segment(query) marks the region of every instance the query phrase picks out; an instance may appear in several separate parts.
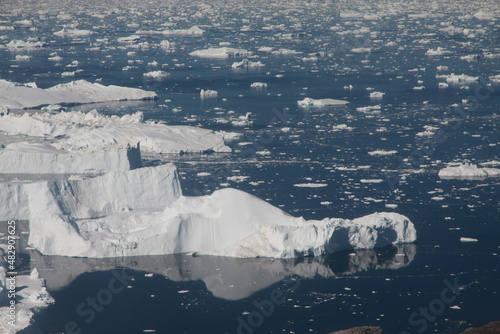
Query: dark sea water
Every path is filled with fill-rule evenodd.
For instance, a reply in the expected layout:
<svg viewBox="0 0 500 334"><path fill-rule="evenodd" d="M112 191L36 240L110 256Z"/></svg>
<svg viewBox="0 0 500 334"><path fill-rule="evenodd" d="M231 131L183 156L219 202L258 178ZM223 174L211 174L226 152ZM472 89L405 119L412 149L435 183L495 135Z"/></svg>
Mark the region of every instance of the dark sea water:
<svg viewBox="0 0 500 334"><path fill-rule="evenodd" d="M324 333L356 326L379 325L389 333L459 333L467 328L500 319L500 262L499 179L439 179L437 172L449 162L499 162L499 109L500 85L489 78L500 73L499 4L495 1L242 1L85 1L1 1L0 26L14 26L15 30L0 30L0 45L15 39L39 39L49 44L42 49L14 52L0 48L0 78L21 83L34 82L42 88L78 79L152 90L158 93L159 100L91 104L66 108L120 115L142 111L147 119L238 133L242 136L230 144L233 154L144 155L148 166L172 161L179 168L184 195L202 195L227 186L247 191L296 216L314 219L329 217L353 218L379 211L394 211L409 217L417 229L417 243L364 251L345 251L311 259L238 259L181 255L96 260L43 256L30 249L24 251L25 272L37 267L56 303L36 311L35 322L25 333L143 333L149 330L159 333ZM190 57L190 51L220 46L221 41L255 53L248 59L265 63L265 67L240 71L231 69L231 64L244 58L215 59ZM168 24L184 29L197 25L206 31L202 37L145 34L134 44L117 43L117 38L136 34L137 30L165 30ZM343 99L350 102L347 106L299 108L296 102L306 97ZM453 73L479 77L481 81L438 89L438 76ZM63 28L91 29L95 34L78 38L65 38L52 35ZM161 81L143 79L144 72L166 70L172 76ZM253 126L235 127L230 122L251 111ZM262 47L296 50L297 54L284 56L258 50ZM419 137L426 126L436 127L443 137ZM199 89L218 90L218 98L201 100ZM117 274L126 282L110 295L110 282L117 282ZM447 53L430 57L425 51L441 46ZM370 89L385 93L384 99L369 99ZM322 183L325 187L306 188L294 186L303 183ZM252 82L267 82L267 89L251 89ZM160 47L162 39L176 44L168 51ZM61 77L61 72L83 70L74 77ZM367 154L379 150L398 152L384 156ZM30 55L29 61L15 61L15 55ZM13 22L19 20L33 20L27 27ZM344 124L353 129L334 131L338 124ZM56 62L47 59L56 53L64 59ZM379 109L364 111L356 108L379 105ZM460 237L475 238L478 242L461 242ZM93 298L102 302L94 309L91 305ZM471 62L460 57L480 55ZM493 16L473 15L481 11Z"/></svg>

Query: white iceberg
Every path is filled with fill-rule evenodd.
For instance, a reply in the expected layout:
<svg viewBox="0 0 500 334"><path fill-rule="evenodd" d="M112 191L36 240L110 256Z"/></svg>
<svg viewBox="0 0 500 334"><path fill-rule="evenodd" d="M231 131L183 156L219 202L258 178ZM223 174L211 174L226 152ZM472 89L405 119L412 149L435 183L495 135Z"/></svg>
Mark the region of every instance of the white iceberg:
<svg viewBox="0 0 500 334"><path fill-rule="evenodd" d="M174 35L193 36L201 36L206 32L202 29L195 25L188 29L171 29L162 31L162 34L167 35Z"/></svg>
<svg viewBox="0 0 500 334"><path fill-rule="evenodd" d="M0 79L0 105L11 108L33 108L51 104L72 103L77 103L79 104L111 101L157 99L156 93L140 89L111 85L107 86L97 83L93 83L83 80L73 81L65 84L61 84L45 89L29 87L25 85L20 85Z"/></svg>
<svg viewBox="0 0 500 334"><path fill-rule="evenodd" d="M380 99L384 98L385 94L386 93L375 91L370 93L370 98L376 99Z"/></svg>
<svg viewBox="0 0 500 334"><path fill-rule="evenodd" d="M304 100L301 100L297 101L298 105L302 107L307 107L314 106L318 107L327 106L334 106L345 105L349 103L349 102L344 100L330 99L329 98L323 99L314 99L306 97Z"/></svg>
<svg viewBox="0 0 500 334"><path fill-rule="evenodd" d="M48 44L45 43L40 41L31 42L33 41L12 40L7 44L5 45L10 51L29 49L27 50L38 49L44 47Z"/></svg>
<svg viewBox="0 0 500 334"><path fill-rule="evenodd" d="M101 173L114 170L123 171L129 170L141 167L141 157L139 147L135 148L131 147L120 149L104 150L93 153L81 152L70 152L57 149L52 144L19 142L7 145L4 149L0 149L0 173L12 174L27 173L39 174L48 173Z"/></svg>
<svg viewBox="0 0 500 334"><path fill-rule="evenodd" d="M454 166L448 166L442 169L438 173L439 178L482 178L500 176L500 169L496 168L482 168L470 163L465 163Z"/></svg>
<svg viewBox="0 0 500 334"><path fill-rule="evenodd" d="M202 99L207 98L216 98L218 96L218 92L214 90L208 90L210 89L205 90L201 89L200 92L200 96Z"/></svg>
<svg viewBox="0 0 500 334"><path fill-rule="evenodd" d="M445 75L444 78L446 79L446 83L454 85L457 85L462 84L464 85L471 84L479 81L479 77L470 76L463 74L458 75L452 74L448 75Z"/></svg>
<svg viewBox="0 0 500 334"><path fill-rule="evenodd" d="M94 32L90 30L70 29L66 30L68 29L63 28L62 30L55 32L54 31L54 35L61 37L69 37L73 38L74 37L78 37L89 36L94 34Z"/></svg>
<svg viewBox="0 0 500 334"><path fill-rule="evenodd" d="M264 89L268 87L267 83L259 82L255 82L250 85L251 88L262 89Z"/></svg>
<svg viewBox="0 0 500 334"><path fill-rule="evenodd" d="M194 51L189 54L192 56L202 57L209 58L221 58L240 57L244 57L249 56L253 53L244 49L240 49L225 47L219 48L212 48Z"/></svg>
<svg viewBox="0 0 500 334"><path fill-rule="evenodd" d="M143 114L139 112L131 115L117 116L105 116L94 110L88 113L74 112L63 112L54 115L49 113L37 113L33 115L26 113L20 116L11 113L0 117L0 131L13 135L25 135L35 137L51 137L58 140L52 144L55 148L67 151L81 151L98 152L104 149L126 148L130 146L136 146L139 142L142 150L159 153L172 153L191 152L195 153L208 152L232 152L225 144L223 135L210 130L188 126L172 126L143 121Z"/></svg>
<svg viewBox="0 0 500 334"><path fill-rule="evenodd" d="M163 80L169 77L170 75L169 73L164 71L158 70L159 71L154 71L148 72L143 74L144 77L150 79Z"/></svg>
<svg viewBox="0 0 500 334"><path fill-rule="evenodd" d="M255 62L254 62L247 59L244 59L240 62L234 62L231 66L232 69L241 69L256 68L263 67L266 65L259 61Z"/></svg>

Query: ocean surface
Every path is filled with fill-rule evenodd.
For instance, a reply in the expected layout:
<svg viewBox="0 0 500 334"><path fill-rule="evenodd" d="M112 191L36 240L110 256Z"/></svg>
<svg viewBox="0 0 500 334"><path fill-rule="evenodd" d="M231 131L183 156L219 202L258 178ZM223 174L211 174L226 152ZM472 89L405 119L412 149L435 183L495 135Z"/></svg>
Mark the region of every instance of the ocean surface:
<svg viewBox="0 0 500 334"><path fill-rule="evenodd" d="M313 258L288 260L272 259L236 259L179 254L164 256L98 260L43 256L28 247L22 254L24 272L37 267L56 303L36 311L34 324L23 333L327 333L356 326L381 326L388 333L459 333L469 327L500 319L500 261L499 178L440 179L437 172L451 162L491 163L499 167L499 118L500 74L500 7L497 1L264 1L224 0L184 1L0 1L0 46L14 39L46 42L46 46L28 50L0 49L0 79L22 83L35 82L41 89L78 79L156 91L159 97L156 101L136 101L67 106L66 110L92 111L120 115L142 111L147 119L237 133L241 138L229 143L234 152L222 154L144 155L147 166L173 162L179 170L184 195L202 195L227 186L249 192L296 216L313 219L328 217L354 218L380 211L394 211L409 217L417 228L417 243L363 251L346 251ZM248 50L252 55L222 59L189 56L191 51L223 46ZM118 274L127 283L98 309L91 307L92 298L105 298L102 292ZM299 107L297 101L307 97L315 99L332 98L350 102L345 106ZM202 36L168 35L153 33L167 29L188 29L196 25L205 31ZM231 65L244 59L263 62L263 68L232 69ZM53 33L64 29L91 30L90 35L60 37ZM142 74L160 69L171 74L167 79L147 79ZM217 90L218 97L201 99L200 89ZM141 37L129 44L116 39L133 35ZM467 83L451 74L478 77ZM253 82L267 83L267 88L250 88ZM385 93L383 98L369 98L372 91ZM249 113L251 122L234 123ZM477 242L461 242L461 238L474 238ZM448 79L448 88L439 88Z"/></svg>

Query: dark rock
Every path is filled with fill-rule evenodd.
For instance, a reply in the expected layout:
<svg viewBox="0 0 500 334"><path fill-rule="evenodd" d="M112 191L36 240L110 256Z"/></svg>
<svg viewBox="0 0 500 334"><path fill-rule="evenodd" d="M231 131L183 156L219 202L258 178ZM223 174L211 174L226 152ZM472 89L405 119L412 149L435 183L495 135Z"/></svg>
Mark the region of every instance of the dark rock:
<svg viewBox="0 0 500 334"><path fill-rule="evenodd" d="M494 321L496 322L491 322L481 327L473 327L468 329L461 333L464 334L500 334L500 321Z"/></svg>
<svg viewBox="0 0 500 334"><path fill-rule="evenodd" d="M339 331L336 331L329 334L384 334L384 330L380 327L372 326L364 326L362 327L356 327Z"/></svg>

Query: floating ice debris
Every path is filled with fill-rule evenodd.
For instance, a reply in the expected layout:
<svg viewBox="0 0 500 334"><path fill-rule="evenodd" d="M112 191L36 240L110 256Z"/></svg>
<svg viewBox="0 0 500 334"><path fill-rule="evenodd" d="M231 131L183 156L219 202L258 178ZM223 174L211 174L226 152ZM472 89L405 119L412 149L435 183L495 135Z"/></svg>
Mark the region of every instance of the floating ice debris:
<svg viewBox="0 0 500 334"><path fill-rule="evenodd" d="M222 58L239 57L243 57L250 56L252 53L246 50L242 49L231 48L225 47L219 48L212 48L201 50L194 51L189 54L192 56L202 57L209 58Z"/></svg>
<svg viewBox="0 0 500 334"><path fill-rule="evenodd" d="M207 98L216 98L218 96L218 92L214 90L205 90L201 89L200 92L200 96L202 99Z"/></svg>
<svg viewBox="0 0 500 334"><path fill-rule="evenodd" d="M10 49L10 50L31 49L36 49L44 47L48 44L45 43L40 41L33 42L29 41L15 40L11 40L7 45L6 43L6 48Z"/></svg>
<svg viewBox="0 0 500 334"><path fill-rule="evenodd" d="M89 30L68 29L63 28L62 30L55 32L54 31L54 35L62 37L80 37L93 35L94 33L93 31Z"/></svg>
<svg viewBox="0 0 500 334"><path fill-rule="evenodd" d="M451 165L440 170L438 174L439 178L480 178L500 176L500 169L496 168L482 168L470 163L464 163L457 165Z"/></svg>
<svg viewBox="0 0 500 334"><path fill-rule="evenodd" d="M382 179L361 179L360 182L363 183L381 183L385 181Z"/></svg>
<svg viewBox="0 0 500 334"><path fill-rule="evenodd" d="M316 188L327 187L328 185L329 184L321 183L302 183L298 184L294 184L293 186L295 187L308 188Z"/></svg>
<svg viewBox="0 0 500 334"><path fill-rule="evenodd" d="M236 69L243 69L263 67L266 65L259 61L255 62L247 60L249 59L244 59L240 62L234 62L231 66L231 68Z"/></svg>
<svg viewBox="0 0 500 334"><path fill-rule="evenodd" d="M328 99L330 98L322 99L317 99L307 98L307 97L303 100L301 100L297 101L298 105L302 107L309 107L314 106L318 107L327 106L346 105L350 102L344 100Z"/></svg>
<svg viewBox="0 0 500 334"><path fill-rule="evenodd" d="M332 127L333 131L351 131L355 128L351 127L350 127L346 124L337 124L339 125L335 125Z"/></svg>
<svg viewBox="0 0 500 334"><path fill-rule="evenodd" d="M478 239L466 237L461 237L460 240L462 242L478 242Z"/></svg>
<svg viewBox="0 0 500 334"><path fill-rule="evenodd" d="M478 82L479 78L480 77L467 76L469 75L461 74L459 75L451 74L449 75L442 76L446 81L449 84L455 85L462 84L469 84L473 83ZM441 76L436 76L441 79Z"/></svg>
<svg viewBox="0 0 500 334"><path fill-rule="evenodd" d="M449 54L450 53L441 47L437 47L436 49L431 49L427 50L425 54L429 56L433 56Z"/></svg>
<svg viewBox="0 0 500 334"><path fill-rule="evenodd" d="M370 93L370 98L376 99L380 99L384 97L385 95L386 94L381 92L375 91Z"/></svg>
<svg viewBox="0 0 500 334"><path fill-rule="evenodd" d="M399 152L396 150L377 150L369 152L368 153L369 155L374 156L384 156L397 154Z"/></svg>
<svg viewBox="0 0 500 334"><path fill-rule="evenodd" d="M143 74L144 77L152 79L161 80L168 78L170 75L169 73L164 71L158 70L159 71L154 71L148 72Z"/></svg>
<svg viewBox="0 0 500 334"><path fill-rule="evenodd" d="M259 88L263 89L268 87L267 83L259 82L255 82L251 84L250 87L255 88Z"/></svg>

